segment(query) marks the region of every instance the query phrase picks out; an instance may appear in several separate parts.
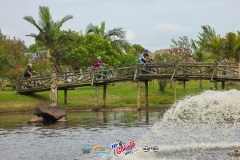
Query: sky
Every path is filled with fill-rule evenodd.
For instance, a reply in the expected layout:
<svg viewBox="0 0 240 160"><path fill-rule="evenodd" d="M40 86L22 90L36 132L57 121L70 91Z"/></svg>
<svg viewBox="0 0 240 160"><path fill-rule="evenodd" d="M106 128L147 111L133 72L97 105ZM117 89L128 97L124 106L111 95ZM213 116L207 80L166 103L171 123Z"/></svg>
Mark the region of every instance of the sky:
<svg viewBox="0 0 240 160"><path fill-rule="evenodd" d="M233 32L240 31L240 8L239 10L240 0L0 0L0 29L3 34L12 37L16 37L24 41L27 47L35 42L34 38L26 36L31 33L38 34L38 30L30 23L23 19L24 16L32 16L38 23L39 19L39 6L45 6L49 7L52 18L54 21L58 21L67 15L72 15L74 18L64 23L61 29L64 30L71 30L84 33L88 24L93 23L91 24L100 26L101 22L105 21L107 31L117 27L122 27L126 34L126 40L132 44L139 44L153 52L159 49L168 49L172 43L171 39L177 40L179 37L186 36L190 39L197 40L197 36L202 32L201 25L208 25L215 29L216 33L222 36L225 36L227 32Z"/></svg>

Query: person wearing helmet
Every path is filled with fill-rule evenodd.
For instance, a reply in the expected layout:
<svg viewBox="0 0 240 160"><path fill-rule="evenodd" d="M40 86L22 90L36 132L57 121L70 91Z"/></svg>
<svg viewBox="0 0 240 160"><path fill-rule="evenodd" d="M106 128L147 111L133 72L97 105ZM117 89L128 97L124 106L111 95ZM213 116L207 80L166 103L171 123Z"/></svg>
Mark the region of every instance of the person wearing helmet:
<svg viewBox="0 0 240 160"><path fill-rule="evenodd" d="M28 64L28 65L25 71L24 76L24 77L28 79L28 80L31 85L31 82L33 78L33 73L38 73L34 71L33 72L32 65L33 64Z"/></svg>
<svg viewBox="0 0 240 160"><path fill-rule="evenodd" d="M149 57L149 53L148 55L149 50L147 48L146 50L145 48L144 53L143 52L139 58L140 65L141 64L145 64L147 61L146 57Z"/></svg>
<svg viewBox="0 0 240 160"><path fill-rule="evenodd" d="M102 57L100 56L98 56L96 61L93 66L95 68L93 69L98 69L99 67L103 62L102 61Z"/></svg>
<svg viewBox="0 0 240 160"><path fill-rule="evenodd" d="M105 72L106 68L106 65L108 65L102 62L102 57L100 56L98 56L96 62L94 64L94 66L93 66L96 71L97 77L99 80L103 75L104 80L106 76L106 70Z"/></svg>

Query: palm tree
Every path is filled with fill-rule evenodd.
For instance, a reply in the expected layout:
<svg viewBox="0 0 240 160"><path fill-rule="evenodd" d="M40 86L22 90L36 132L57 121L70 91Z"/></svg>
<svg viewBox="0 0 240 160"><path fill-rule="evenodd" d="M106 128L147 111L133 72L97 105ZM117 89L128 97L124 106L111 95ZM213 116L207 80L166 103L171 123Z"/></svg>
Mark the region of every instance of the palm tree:
<svg viewBox="0 0 240 160"><path fill-rule="evenodd" d="M101 21L101 25L100 27L96 26L91 23L86 27L86 34L92 34L90 33L96 34L110 41L112 45L115 49L121 53L123 53L123 49L126 50L130 45L125 39L125 31L122 30L124 29L120 27L116 28L111 29L113 30L106 31L105 24L104 20L102 23Z"/></svg>
<svg viewBox="0 0 240 160"><path fill-rule="evenodd" d="M234 32L230 32L226 34L226 37L224 42L224 46L225 52L228 56L228 58L234 61L239 61L240 55L239 57L240 49L240 35L239 31L238 34L232 33Z"/></svg>
<svg viewBox="0 0 240 160"><path fill-rule="evenodd" d="M216 55L216 59L219 61L223 60L223 59L227 57L224 57L224 43L225 39L223 38L213 36L211 39L211 41L209 45L209 51L210 51L214 54Z"/></svg>
<svg viewBox="0 0 240 160"><path fill-rule="evenodd" d="M43 6L39 6L39 17L40 19L37 24L36 21L30 16L25 16L23 19L27 21L33 25L37 28L39 32L38 34L32 33L26 36L29 36L34 37L36 42L38 42L45 47L48 52L52 51L51 55L56 59L58 58L57 57L54 53L55 51L55 44L57 43L58 39L57 34L60 30L61 26L67 21L73 18L73 16L71 15L66 15L62 20L55 22L53 21L48 7ZM54 64L56 65L54 66L58 66L58 64ZM56 63L57 61L57 60L54 62Z"/></svg>
<svg viewBox="0 0 240 160"><path fill-rule="evenodd" d="M177 41L173 39L171 39L171 40L173 44L169 46L171 46L171 48L182 48L190 52L191 54L192 52L192 47L190 43L191 41L190 42L187 36L182 36L184 37L179 37L179 39Z"/></svg>
<svg viewBox="0 0 240 160"><path fill-rule="evenodd" d="M213 58L212 54L206 51L210 50L209 49L209 44L211 41L211 37L216 35L214 29L213 30L210 26L206 25L207 26L202 26L203 32L201 33L199 33L198 40L191 40L191 47L193 48L194 52L192 53L192 57L198 62L204 62ZM199 88L202 89L203 83L202 79L200 79L200 84ZM201 69L200 67L200 71L201 73Z"/></svg>

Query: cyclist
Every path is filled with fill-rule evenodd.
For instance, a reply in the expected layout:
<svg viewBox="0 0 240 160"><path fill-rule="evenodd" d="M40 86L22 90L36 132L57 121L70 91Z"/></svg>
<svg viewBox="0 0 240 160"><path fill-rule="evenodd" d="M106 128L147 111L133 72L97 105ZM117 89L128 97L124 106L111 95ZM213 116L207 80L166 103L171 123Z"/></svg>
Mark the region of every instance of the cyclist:
<svg viewBox="0 0 240 160"><path fill-rule="evenodd" d="M34 86L32 85L33 73L38 73L36 72L32 69L32 64L28 64L28 65L25 71L24 76L24 77L28 79L30 86Z"/></svg>
<svg viewBox="0 0 240 160"><path fill-rule="evenodd" d="M147 61L147 59L145 58L149 57L149 53L148 55L149 50L147 49L146 48L139 58L140 65L141 64L145 64Z"/></svg>

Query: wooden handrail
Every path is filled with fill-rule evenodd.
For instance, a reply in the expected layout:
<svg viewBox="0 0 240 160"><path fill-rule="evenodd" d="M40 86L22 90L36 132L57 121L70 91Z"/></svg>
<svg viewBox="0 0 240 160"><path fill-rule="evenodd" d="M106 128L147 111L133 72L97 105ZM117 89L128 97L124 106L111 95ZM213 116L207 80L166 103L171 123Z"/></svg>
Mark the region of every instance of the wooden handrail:
<svg viewBox="0 0 240 160"><path fill-rule="evenodd" d="M142 81L154 79L185 80L198 79L202 79L214 81L218 81L218 79L222 81L230 81L228 80L240 81L239 74L239 67L237 63L230 63L222 62L220 63L216 62L212 63L206 62L199 62L193 63L179 62L167 63L163 62L161 63L155 63L149 64L149 67L153 67L156 72L151 72L141 68L140 64L116 67L112 67L101 72L100 70L90 69L85 70L80 72L65 72L57 75L59 82L58 87L67 89L68 88L75 87L101 85L108 83L123 81ZM24 78L18 78L16 84L16 91L21 93L28 92L39 92L43 90L50 90L50 83L51 75L44 76L38 76L33 79L38 85L34 86L36 87L28 88L26 87L28 80ZM97 79L98 74L100 78Z"/></svg>

